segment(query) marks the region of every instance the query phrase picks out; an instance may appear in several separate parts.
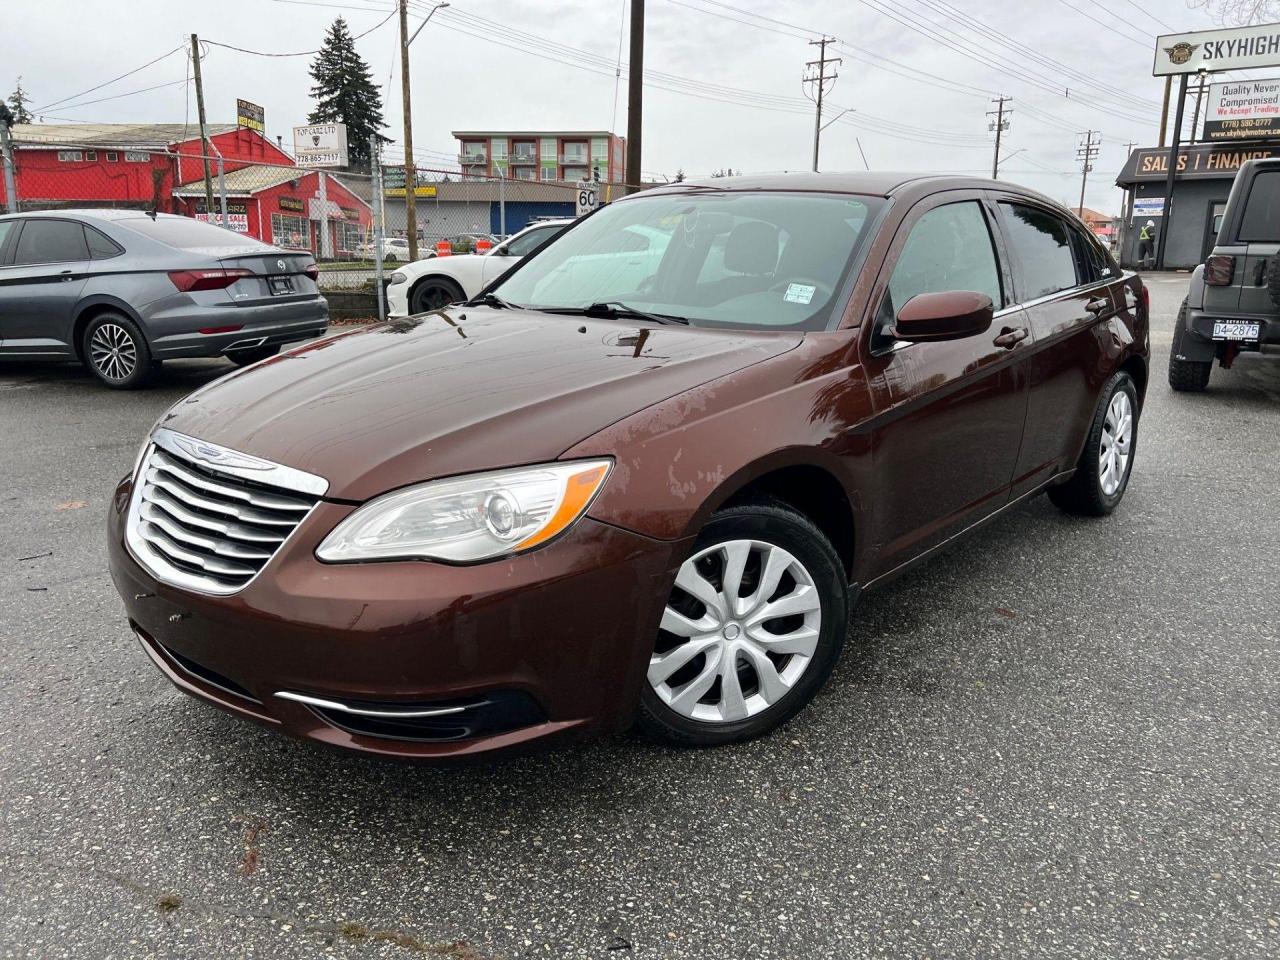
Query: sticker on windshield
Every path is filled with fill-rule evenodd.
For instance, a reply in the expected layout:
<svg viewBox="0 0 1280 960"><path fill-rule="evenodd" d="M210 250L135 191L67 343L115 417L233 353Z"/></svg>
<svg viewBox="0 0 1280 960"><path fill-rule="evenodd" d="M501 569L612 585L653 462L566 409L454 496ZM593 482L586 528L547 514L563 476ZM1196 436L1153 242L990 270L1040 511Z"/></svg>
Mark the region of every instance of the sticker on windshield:
<svg viewBox="0 0 1280 960"><path fill-rule="evenodd" d="M810 303L816 290L816 286L796 283L790 283L788 286L784 295L784 301L793 303L806 304Z"/></svg>

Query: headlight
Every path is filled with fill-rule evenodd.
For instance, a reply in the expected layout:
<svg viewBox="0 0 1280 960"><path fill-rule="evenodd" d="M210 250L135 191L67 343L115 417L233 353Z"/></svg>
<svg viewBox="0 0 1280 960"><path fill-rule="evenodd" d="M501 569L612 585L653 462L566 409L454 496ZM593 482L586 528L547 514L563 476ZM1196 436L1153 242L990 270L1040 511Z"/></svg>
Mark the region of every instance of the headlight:
<svg viewBox="0 0 1280 960"><path fill-rule="evenodd" d="M503 470L419 484L372 500L348 516L322 542L316 552L318 558L332 563L388 559L429 559L463 563L485 560L530 550L563 532L581 517L603 485L612 465L610 460L588 460Z"/></svg>
<svg viewBox="0 0 1280 960"><path fill-rule="evenodd" d="M391 274L390 281L391 284L402 284L407 282L408 277L402 272L396 271Z"/></svg>

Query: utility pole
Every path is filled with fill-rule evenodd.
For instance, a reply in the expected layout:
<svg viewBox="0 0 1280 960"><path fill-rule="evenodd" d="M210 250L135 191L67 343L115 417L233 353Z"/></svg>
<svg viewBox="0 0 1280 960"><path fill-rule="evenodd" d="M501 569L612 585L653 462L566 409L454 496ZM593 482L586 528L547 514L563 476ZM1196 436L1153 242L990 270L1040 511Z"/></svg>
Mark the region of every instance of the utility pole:
<svg viewBox="0 0 1280 960"><path fill-rule="evenodd" d="M12 148L10 136L10 125L12 121L12 116L8 108L4 103L0 101L0 162L3 166L3 172L5 191L5 205L8 213L15 213L19 212L14 171L14 166Z"/></svg>
<svg viewBox="0 0 1280 960"><path fill-rule="evenodd" d="M1130 222L1132 218L1132 206L1133 190L1126 190L1123 196L1120 227L1117 242L1116 257L1117 261L1123 261L1130 233ZM1130 157L1138 143L1132 141L1126 144L1126 156Z"/></svg>
<svg viewBox="0 0 1280 960"><path fill-rule="evenodd" d="M1159 129L1159 136L1158 147L1165 147L1170 99L1172 88L1172 75L1166 75L1165 84L1164 96Z"/></svg>
<svg viewBox="0 0 1280 960"><path fill-rule="evenodd" d="M398 0L398 7L401 48L404 170L406 225L406 233L408 244L408 255L410 262L418 260L418 247L416 209L416 172L414 168L408 24L408 0Z"/></svg>
<svg viewBox="0 0 1280 960"><path fill-rule="evenodd" d="M1181 143L1181 133L1188 80L1188 75L1184 73L1180 75L1173 134L1167 155L1167 167L1163 214L1160 221L1155 260L1155 270L1164 270L1166 248L1174 204L1174 189Z"/></svg>
<svg viewBox="0 0 1280 960"><path fill-rule="evenodd" d="M1098 156L1101 140L1101 132L1089 130L1081 135L1082 139L1077 151L1077 157L1082 163L1082 180L1078 215L1083 219L1084 201L1088 174L1093 168L1093 161Z"/></svg>
<svg viewBox="0 0 1280 960"><path fill-rule="evenodd" d="M641 184L643 85L643 66L645 17L644 0L630 0L629 53L627 140L625 167L625 179L629 192L640 190Z"/></svg>
<svg viewBox="0 0 1280 960"><path fill-rule="evenodd" d="M203 93L200 49L197 35L193 33L191 37L191 55L193 63L193 76L197 103L198 119L201 141L201 149L206 201L206 212L212 221L214 209L213 189L209 159L210 147L207 131L205 103Z"/></svg>
<svg viewBox="0 0 1280 960"><path fill-rule="evenodd" d="M819 59L805 63L807 72L803 82L815 85L815 95L809 98L815 102L816 108L813 148L812 171L817 172L819 168L820 136L823 128L822 119L823 97L829 80L833 85L838 76L836 72L827 73L827 64L838 65L843 61L839 58L827 58L826 49L829 44L835 42L836 38L828 37L824 34L821 39L809 43L820 48Z"/></svg>
<svg viewBox="0 0 1280 960"><path fill-rule="evenodd" d="M998 179L998 172L1000 161L1000 150L1003 131L1009 129L1010 121L1005 118L1007 114L1012 114L1012 109L1006 110L1005 105L1012 99L1002 95L990 101L997 104L997 110L989 111L985 114L989 117L995 116L995 120L989 122L989 130L995 130L995 145L992 172L992 179Z"/></svg>

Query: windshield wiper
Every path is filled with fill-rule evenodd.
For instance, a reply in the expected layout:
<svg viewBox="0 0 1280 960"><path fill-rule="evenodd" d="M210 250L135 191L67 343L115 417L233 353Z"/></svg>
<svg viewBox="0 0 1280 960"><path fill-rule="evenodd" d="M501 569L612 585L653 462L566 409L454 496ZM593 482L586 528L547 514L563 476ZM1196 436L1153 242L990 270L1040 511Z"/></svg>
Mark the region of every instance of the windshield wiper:
<svg viewBox="0 0 1280 960"><path fill-rule="evenodd" d="M485 305L500 309L508 308L511 309L523 309L518 305L511 303L503 299L494 293L488 292L477 298L468 301L463 305L470 306Z"/></svg>
<svg viewBox="0 0 1280 960"><path fill-rule="evenodd" d="M586 307L580 308L559 307L541 308L544 312L566 315L578 315L608 319L629 318L641 319L660 324L674 324L689 325L691 321L683 316L647 312L630 306L620 301L606 301L593 303Z"/></svg>

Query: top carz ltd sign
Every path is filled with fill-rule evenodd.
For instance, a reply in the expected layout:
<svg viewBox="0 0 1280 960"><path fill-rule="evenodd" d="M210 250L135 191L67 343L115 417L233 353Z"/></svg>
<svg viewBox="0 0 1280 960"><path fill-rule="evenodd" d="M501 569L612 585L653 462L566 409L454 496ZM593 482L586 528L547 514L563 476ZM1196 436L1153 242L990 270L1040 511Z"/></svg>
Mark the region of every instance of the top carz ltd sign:
<svg viewBox="0 0 1280 960"><path fill-rule="evenodd" d="M1163 36L1157 37L1153 71L1154 76L1189 74L1203 70L1208 72L1280 65L1280 23L1257 25Z"/></svg>

